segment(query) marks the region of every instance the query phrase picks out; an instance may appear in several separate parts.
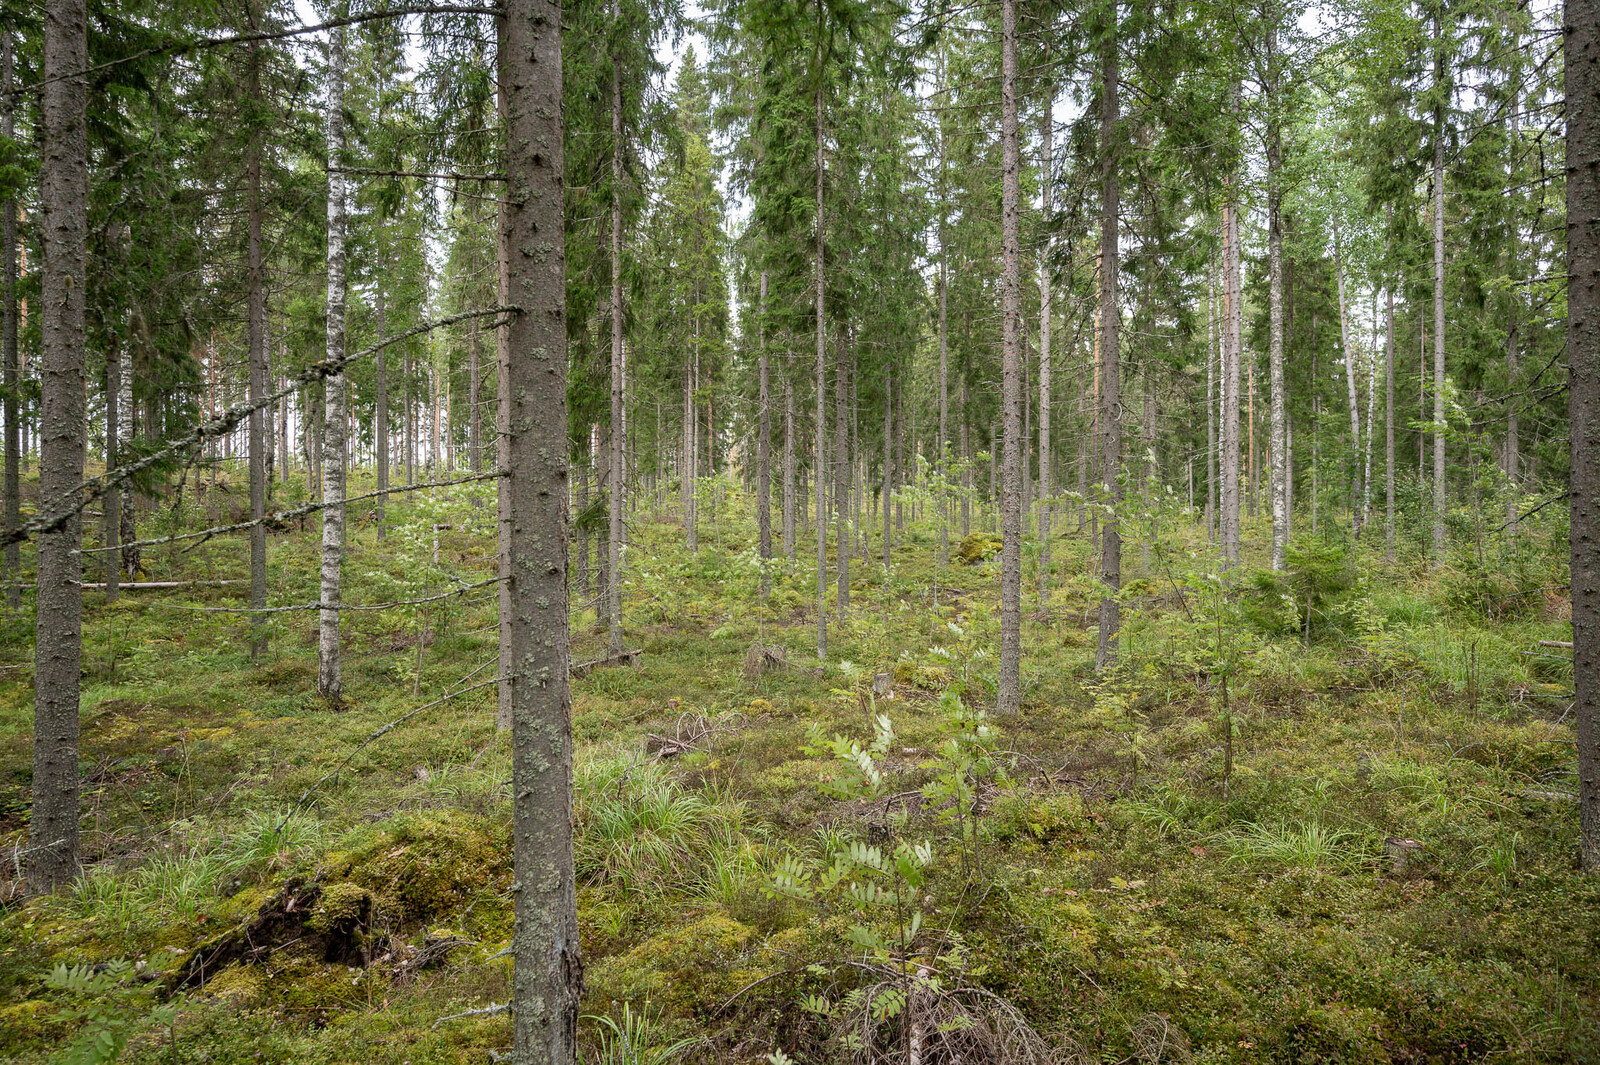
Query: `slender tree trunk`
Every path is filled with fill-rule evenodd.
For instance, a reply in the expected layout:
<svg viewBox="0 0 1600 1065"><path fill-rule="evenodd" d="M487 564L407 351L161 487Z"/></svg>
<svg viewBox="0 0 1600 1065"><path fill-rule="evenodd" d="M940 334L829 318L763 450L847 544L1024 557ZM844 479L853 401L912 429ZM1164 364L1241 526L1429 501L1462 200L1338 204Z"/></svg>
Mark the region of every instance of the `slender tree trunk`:
<svg viewBox="0 0 1600 1065"><path fill-rule="evenodd" d="M1288 492L1287 389L1284 359L1284 334L1282 200L1282 149L1278 71L1277 28L1275 21L1268 25L1265 36L1268 61L1267 187L1268 209L1269 337L1270 432L1269 492L1272 521L1271 569L1277 571L1285 569L1289 532L1290 499Z"/></svg>
<svg viewBox="0 0 1600 1065"><path fill-rule="evenodd" d="M1445 563L1446 471L1445 346L1444 342L1445 312L1444 207L1444 108L1436 103L1434 118L1433 177L1434 392L1433 433L1433 564L1437 567ZM1440 92L1444 81L1444 59L1441 45L1436 45L1435 68L1435 90ZM1436 34L1442 36L1442 28L1436 23Z"/></svg>
<svg viewBox="0 0 1600 1065"><path fill-rule="evenodd" d="M622 241L622 214L620 198L623 180L623 143L621 62L613 56L612 98L611 219L611 326L609 463L610 467L607 584L608 648L615 654L623 649L621 590L622 549L625 535L624 520L625 488L624 467L626 381L623 328ZM612 13L616 19L617 7L613 0Z"/></svg>
<svg viewBox="0 0 1600 1065"><path fill-rule="evenodd" d="M1020 223L1020 152L1018 118L1017 0L1001 0L1002 123L1001 127L1002 227L1002 414L1004 423L1001 509L1000 656L996 694L996 712L1002 716L1019 713L1021 706L1021 589L1023 518L1023 451L1026 444L1022 422L1024 399L1022 333Z"/></svg>
<svg viewBox="0 0 1600 1065"><path fill-rule="evenodd" d="M764 269L760 276L758 315L758 413L757 440L757 485L756 500L758 523L758 551L762 563L761 586L763 598L770 592L771 581L769 564L772 557L771 502L771 452L770 381L765 319L768 288L768 273Z"/></svg>
<svg viewBox="0 0 1600 1065"><path fill-rule="evenodd" d="M1579 777L1581 859L1584 870L1600 873L1600 486L1597 482L1597 458L1600 454L1600 1L1567 0L1564 18L1567 189L1566 206L1568 268L1567 351L1569 378L1571 564L1576 735Z"/></svg>
<svg viewBox="0 0 1600 1065"><path fill-rule="evenodd" d="M1240 252L1237 210L1237 178L1228 187L1229 200L1224 206L1224 300L1221 432L1222 437L1221 520L1223 555L1226 566L1232 568L1238 564L1240 556L1241 361L1242 357Z"/></svg>
<svg viewBox="0 0 1600 1065"><path fill-rule="evenodd" d="M84 0L51 0L44 7L39 229L42 245L39 511L46 514L75 499L85 466L85 297L88 177L87 172L87 15ZM34 666L35 706L27 882L32 893L52 893L69 885L79 874L79 716L82 600L78 554L82 514L76 510L57 528L38 536Z"/></svg>
<svg viewBox="0 0 1600 1065"><path fill-rule="evenodd" d="M1386 286L1385 343L1385 427L1386 449L1385 478L1385 529L1386 557L1389 562L1395 561L1395 431L1394 418L1395 398L1394 333L1394 304L1392 287Z"/></svg>
<svg viewBox="0 0 1600 1065"><path fill-rule="evenodd" d="M390 466L388 384L386 350L380 347L375 357L374 459L377 496L375 502L376 537L380 540L385 540ZM374 296L377 339L380 343L387 339L386 302L386 254L380 249ZM478 323L475 319L469 326L475 342ZM475 358L472 371L476 373Z"/></svg>
<svg viewBox="0 0 1600 1065"><path fill-rule="evenodd" d="M112 491L104 496L102 516L102 545L105 550L100 557L106 603L112 603L119 597L120 553L117 549L120 530L120 492ZM113 337L110 342L111 350L107 352L105 380L105 434L104 463L107 475L115 469L119 460L119 413L118 408L120 361L116 350L126 343Z"/></svg>
<svg viewBox="0 0 1600 1065"><path fill-rule="evenodd" d="M500 568L512 600L507 635L511 649L513 861L516 884L512 990L513 1065L574 1065L577 1059L577 1020L583 982L578 933L573 849L571 708L568 677L567 510L568 495L566 386L565 275L562 210L561 5L555 0L506 0L500 23L499 81L504 86L508 177L527 194L504 200L501 245L508 253L504 270L523 313L512 316L507 329L506 389L500 390L508 477L501 490L507 498L509 537Z"/></svg>
<svg viewBox="0 0 1600 1065"><path fill-rule="evenodd" d="M851 546L850 541L850 482L849 379L851 375L850 361L852 353L849 349L846 326L838 330L836 338L837 364L835 375L835 428L832 457L833 461L834 493L836 586L836 609L841 620L847 615L849 607Z"/></svg>
<svg viewBox="0 0 1600 1065"><path fill-rule="evenodd" d="M248 419L248 440L251 518L250 541L250 605L259 611L266 607L267 589L266 531L265 525L269 455L265 424L271 414L260 407L268 391L266 287L263 265L263 237L262 166L260 136L250 136L246 144L248 306L247 310L248 392L252 409ZM263 46L257 41L249 46L246 93L253 108L261 108L260 70ZM267 649L266 615L256 614L251 616L251 658L259 658ZM250 27L256 29L256 10L253 2L247 5ZM265 130L259 112L252 117L260 129Z"/></svg>
<svg viewBox="0 0 1600 1065"><path fill-rule="evenodd" d="M1053 184L1053 118L1054 84L1047 81L1041 125L1041 195L1046 234L1040 266L1040 308L1038 449L1039 502L1038 519L1040 550L1038 564L1038 589L1040 612L1045 611L1049 596L1051 513L1053 494L1051 414L1052 410L1052 285L1051 281L1053 241L1052 198Z"/></svg>
<svg viewBox="0 0 1600 1065"><path fill-rule="evenodd" d="M943 478L948 478L949 433L948 428L948 250L945 231L947 195L946 190L946 156L943 118L938 119L939 241L938 305L939 393L939 435L936 447L936 469ZM949 483L943 483L940 490L939 509L940 525L939 564L947 564L949 560L949 541L948 530L950 503L948 497ZM946 53L941 47L940 58L940 86L942 92L946 70ZM968 534L964 527L963 536Z"/></svg>
<svg viewBox="0 0 1600 1065"><path fill-rule="evenodd" d="M1363 466L1361 480L1362 489L1360 523L1364 530L1368 524L1370 517L1372 462L1376 408L1376 360L1375 356L1368 361L1367 400L1367 409L1363 440ZM1374 291L1374 307L1373 330L1376 334L1376 294Z"/></svg>
<svg viewBox="0 0 1600 1065"><path fill-rule="evenodd" d="M822 84L819 80L815 93L815 325L816 424L815 429L815 444L812 463L816 496L817 651L819 659L825 658L827 649L826 570L825 458L827 453L825 436L826 382L825 251L824 228L824 140Z"/></svg>
<svg viewBox="0 0 1600 1065"><path fill-rule="evenodd" d="M886 583L892 560L892 529L891 506L894 483L893 445L895 421L894 416L894 391L895 377L892 365L887 368L885 384L882 472L882 509L883 536L882 549Z"/></svg>
<svg viewBox="0 0 1600 1065"><path fill-rule="evenodd" d="M339 611L345 531L345 376L342 372L325 378L322 452L324 502L322 534L318 693L336 704L342 697ZM340 167L344 152L343 88L346 32L343 26L330 32L328 55L328 93L326 114L328 170L327 249L327 359L342 359L346 349L346 220L345 181Z"/></svg>
<svg viewBox="0 0 1600 1065"><path fill-rule="evenodd" d="M482 370L481 319L475 319L470 328L468 353L469 389L468 452L469 468L473 474L481 474L483 469L483 456L481 410Z"/></svg>
<svg viewBox="0 0 1600 1065"><path fill-rule="evenodd" d="M795 411L794 392L790 376L787 372L783 375L784 409L784 439L782 460L783 466L783 543L785 557L792 560L796 557L796 512L797 508L795 446Z"/></svg>
<svg viewBox="0 0 1600 1065"><path fill-rule="evenodd" d="M1217 535L1218 479L1218 440L1216 419L1217 371L1220 357L1218 324L1216 312L1215 271L1208 260L1207 273L1207 309L1208 343L1206 370L1206 432L1207 436L1206 469L1207 490L1205 523L1208 538L1215 542Z"/></svg>
<svg viewBox="0 0 1600 1065"><path fill-rule="evenodd" d="M1121 544L1119 524L1122 495L1121 480L1120 375L1120 314L1119 291L1120 257L1119 225L1120 195L1117 168L1121 116L1117 13L1114 6L1109 12L1099 55L1101 87L1101 149L1100 172L1101 194L1100 291L1101 381L1098 415L1100 425L1102 495L1109 503L1101 535L1101 580L1105 588L1100 610L1096 668L1103 671L1117 664L1120 626Z"/></svg>
<svg viewBox="0 0 1600 1065"><path fill-rule="evenodd" d="M1351 344L1338 224L1336 219L1333 224L1336 282L1339 316L1341 350L1345 369L1351 439L1351 521L1353 534L1359 538L1361 531L1360 500L1362 496L1360 465L1361 434L1358 390L1356 380L1356 354Z"/></svg>
<svg viewBox="0 0 1600 1065"><path fill-rule="evenodd" d="M3 272L3 315L0 319L0 358L3 362L4 472L3 519L7 531L20 526L20 481L21 441L18 394L20 383L18 294L18 208L15 198L8 196L0 207L0 268ZM0 28L0 136L9 141L15 137L14 55L10 28ZM20 552L18 543L7 543L3 551L3 576L6 584L5 599L8 610L14 613L20 610Z"/></svg>

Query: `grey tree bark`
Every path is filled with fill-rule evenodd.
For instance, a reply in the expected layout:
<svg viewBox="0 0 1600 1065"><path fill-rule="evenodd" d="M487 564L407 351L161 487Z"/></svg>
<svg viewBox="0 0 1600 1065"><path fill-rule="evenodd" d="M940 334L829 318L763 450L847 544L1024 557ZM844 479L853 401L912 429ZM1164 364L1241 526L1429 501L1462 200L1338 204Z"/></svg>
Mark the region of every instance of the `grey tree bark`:
<svg viewBox="0 0 1600 1065"><path fill-rule="evenodd" d="M251 516L250 543L250 607L259 610L266 608L267 590L266 533L265 525L269 452L264 421L271 415L258 407L268 393L266 291L263 263L263 225L261 133L259 125L257 135L248 136L245 155L247 198L247 305L248 395L252 407L247 426ZM260 67L262 45L256 41L249 46L245 91L253 108L261 107ZM257 613L251 616L251 656L256 659L267 650L266 615ZM252 29L256 22L255 4L246 5Z"/></svg>
<svg viewBox="0 0 1600 1065"><path fill-rule="evenodd" d="M342 562L345 538L345 376L342 371L324 379L322 455L323 479L322 541L320 574L319 659L317 690L322 697L336 703L342 696L340 649L340 614ZM328 51L328 92L326 110L328 173L327 241L327 311L326 347L328 359L343 358L346 345L346 187L340 164L344 154L343 86L345 57L345 27L338 27L330 32Z"/></svg>
<svg viewBox="0 0 1600 1065"><path fill-rule="evenodd" d="M851 545L850 540L850 466L849 387L851 351L847 339L849 326L842 326L836 334L837 364L835 375L835 429L832 455L834 486L836 590L836 609L841 620L849 611Z"/></svg>
<svg viewBox="0 0 1600 1065"><path fill-rule="evenodd" d="M1002 716L1019 713L1021 705L1021 542L1023 530L1022 502L1023 396L1020 222L1020 154L1018 120L1017 0L1001 0L1002 121L1001 125L1002 231L1002 388L1003 443L1001 515L1000 652L995 711Z"/></svg>
<svg viewBox="0 0 1600 1065"><path fill-rule="evenodd" d="M1570 526L1575 712L1579 781L1581 863L1585 871L1600 872L1600 462L1600 260L1600 3L1595 0L1565 0L1564 29L1566 120L1566 209L1568 273L1567 354L1569 366Z"/></svg>
<svg viewBox="0 0 1600 1065"><path fill-rule="evenodd" d="M1101 580L1105 590L1100 605L1096 663L1101 672L1117 664L1120 626L1121 543L1118 512L1122 499L1121 471L1120 328L1119 278L1120 268L1120 192L1117 169L1120 128L1120 77L1117 16L1113 5L1099 47L1101 91L1101 136L1100 183L1101 187L1100 284L1101 385L1098 415L1101 435L1100 471L1102 494L1108 505L1101 533Z"/></svg>
<svg viewBox="0 0 1600 1065"><path fill-rule="evenodd" d="M1241 287L1238 211L1234 199L1237 195L1237 181L1230 183L1228 191L1229 200L1224 206L1224 311L1221 380L1222 402L1220 419L1222 443L1221 469L1221 537L1225 564L1230 568L1238 563L1240 555L1240 464L1241 442L1240 423L1242 338Z"/></svg>
<svg viewBox="0 0 1600 1065"><path fill-rule="evenodd" d="M1218 441L1216 421L1217 373L1220 356L1219 345L1219 332L1216 311L1215 272L1212 265L1208 260L1207 271L1207 313L1208 341L1206 371L1206 486L1205 522L1207 535L1214 543L1217 536L1218 483Z"/></svg>
<svg viewBox="0 0 1600 1065"><path fill-rule="evenodd" d="M764 597L770 590L771 579L768 565L772 556L771 503L771 430L769 365L765 318L769 279L767 270L760 274L757 317L758 376L757 477L756 505L758 521L758 551L762 562L761 589Z"/></svg>
<svg viewBox="0 0 1600 1065"><path fill-rule="evenodd" d="M511 647L513 844L515 919L513 934L512 1061L517 1065L572 1065L577 1059L577 1020L583 982L578 933L573 848L571 711L569 685L567 554L568 500L561 47L560 0L505 0L498 72L506 97L508 195L504 204L503 229L510 289L521 309L508 327L507 389L502 392L509 476L500 490L507 496L510 535L501 566L511 598L508 638Z"/></svg>
<svg viewBox="0 0 1600 1065"><path fill-rule="evenodd" d="M1338 224L1336 218L1333 223L1334 257L1341 346L1346 378L1351 440L1351 518L1353 535L1360 537L1362 516L1360 502L1364 494L1361 479L1361 448L1362 440L1358 389L1356 379L1356 354L1350 339L1346 293Z"/></svg>
<svg viewBox="0 0 1600 1065"><path fill-rule="evenodd" d="M608 625L608 646L613 653L622 651L624 638L621 603L621 578L624 525L625 486L624 465L625 381L622 264L622 214L620 198L623 179L623 137L621 67L620 59L613 57L611 132L613 137L611 165L612 188L610 230L611 277L610 312L611 316L609 465L610 471L607 552L606 613ZM613 1L612 12L616 18L616 5Z"/></svg>
<svg viewBox="0 0 1600 1065"><path fill-rule="evenodd" d="M1385 337L1385 390L1386 398L1385 415L1386 453L1385 476L1385 527L1386 559L1391 562L1395 561L1395 428L1394 421L1395 399L1394 344L1394 304L1392 286L1386 286Z"/></svg>
<svg viewBox="0 0 1600 1065"><path fill-rule="evenodd" d="M1282 143L1279 113L1279 78L1276 22L1270 20L1266 32L1268 111L1266 144L1269 256L1269 347L1270 423L1269 491L1272 519L1271 570L1284 570L1289 536L1290 501L1288 494L1287 397L1284 357L1283 256L1282 218Z"/></svg>
<svg viewBox="0 0 1600 1065"><path fill-rule="evenodd" d="M375 487L378 494L375 501L376 537L380 540L387 538L385 528L390 468L389 412L386 350L380 348L375 357L375 406L374 417ZM374 294L375 326L379 343L387 338L385 255L380 243L379 264ZM474 320L469 324L475 340L480 321ZM382 222L379 220L379 240L382 241Z"/></svg>
<svg viewBox="0 0 1600 1065"><path fill-rule="evenodd" d="M116 550L120 528L120 492L113 491L104 496L102 516L102 546L108 549L101 557L105 602L110 603L118 599L120 588L120 552ZM117 351L128 342L112 337L111 350L107 352L105 380L105 469L109 474L119 462L119 415L117 401L120 394L120 360Z"/></svg>
<svg viewBox="0 0 1600 1065"><path fill-rule="evenodd" d="M1040 612L1044 612L1049 594L1051 507L1053 495L1051 446L1052 380L1051 348L1052 334L1052 315L1051 253L1053 249L1052 197L1053 185L1053 118L1054 84L1047 81L1041 124L1041 196L1046 236L1041 256L1039 284L1040 288L1038 458L1039 495L1038 520L1040 547L1038 562L1038 591Z"/></svg>
<svg viewBox="0 0 1600 1065"><path fill-rule="evenodd" d="M18 395L20 380L18 337L18 207L14 198L8 197L0 208L0 283L4 285L0 299L0 364L3 368L4 467L3 520L8 531L20 525L20 474L21 440ZM0 135L9 140L15 136L14 58L10 30L0 29ZM20 611L20 552L18 543L8 543L3 550L3 575L6 583L5 602L11 612Z"/></svg>
<svg viewBox="0 0 1600 1065"><path fill-rule="evenodd" d="M1445 354L1444 331L1445 324L1444 191L1444 106L1439 102L1435 107L1432 179L1433 183L1434 390L1433 435L1433 520L1432 531L1433 563L1436 567L1444 565L1446 548L1445 520L1446 512L1446 459ZM1441 41L1436 43L1435 66L1435 91L1439 92L1444 81L1444 57ZM1436 36L1442 36L1442 29L1436 21Z"/></svg>
<svg viewBox="0 0 1600 1065"><path fill-rule="evenodd" d="M786 372L783 376L784 408L783 481L783 543L785 557L792 560L796 557L796 512L797 508L795 438L795 410L794 393L790 374Z"/></svg>
<svg viewBox="0 0 1600 1065"><path fill-rule="evenodd" d="M88 181L87 170L87 14L84 0L51 0L44 6L43 85L41 93L40 234L42 248L39 499L41 513L73 499L83 479L85 460L85 295ZM76 510L57 528L38 536L34 671L35 701L32 796L26 876L30 892L50 893L69 885L79 874L79 717L82 603L78 554L82 518Z"/></svg>
<svg viewBox="0 0 1600 1065"><path fill-rule="evenodd" d="M815 442L812 463L816 497L816 516L817 652L819 659L825 658L827 650L826 565L825 461L827 456L825 415L826 407L826 348L824 204L824 139L822 83L819 79L815 94L815 321L815 391L816 409Z"/></svg>

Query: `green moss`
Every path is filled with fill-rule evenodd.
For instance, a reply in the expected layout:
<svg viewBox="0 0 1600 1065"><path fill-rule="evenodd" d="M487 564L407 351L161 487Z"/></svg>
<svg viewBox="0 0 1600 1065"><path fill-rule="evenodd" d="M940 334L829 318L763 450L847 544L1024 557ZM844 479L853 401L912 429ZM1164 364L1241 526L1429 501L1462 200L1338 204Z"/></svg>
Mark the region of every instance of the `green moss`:
<svg viewBox="0 0 1600 1065"><path fill-rule="evenodd" d="M975 565L999 553L1002 547L1002 540L998 535L983 533L974 533L963 538L957 551L957 556L964 565Z"/></svg>
<svg viewBox="0 0 1600 1065"><path fill-rule="evenodd" d="M348 856L339 868L341 877L396 905L400 921L426 921L459 914L481 896L505 891L509 885L509 850L493 838L484 819L452 810L405 816Z"/></svg>
<svg viewBox="0 0 1600 1065"><path fill-rule="evenodd" d="M660 933L622 955L602 959L589 974L590 994L598 1001L650 1001L665 1012L685 1016L707 1017L742 986L762 974L750 971L751 952L756 930L720 913L713 913Z"/></svg>
<svg viewBox="0 0 1600 1065"><path fill-rule="evenodd" d="M367 923L374 910L374 900L371 891L352 883L340 882L325 886L311 915L307 918L306 928L321 935L347 934Z"/></svg>

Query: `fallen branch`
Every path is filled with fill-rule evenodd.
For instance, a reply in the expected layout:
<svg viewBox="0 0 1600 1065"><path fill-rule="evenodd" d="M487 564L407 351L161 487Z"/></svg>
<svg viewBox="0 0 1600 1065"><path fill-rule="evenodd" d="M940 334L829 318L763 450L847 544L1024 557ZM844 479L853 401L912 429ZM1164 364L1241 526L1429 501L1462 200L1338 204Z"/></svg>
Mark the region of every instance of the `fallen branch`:
<svg viewBox="0 0 1600 1065"><path fill-rule="evenodd" d="M487 1007L469 1010L441 1017L435 1020L431 1027L435 1029L444 1022L459 1019L481 1016L490 1016L512 1012L512 1004L508 1003L492 1004Z"/></svg>
<svg viewBox="0 0 1600 1065"><path fill-rule="evenodd" d="M1539 640L1538 645L1542 647L1573 649L1573 642L1569 641L1545 640Z"/></svg>
<svg viewBox="0 0 1600 1065"><path fill-rule="evenodd" d="M610 654L591 661L576 664L569 666L569 677L583 677L592 669L623 665L636 665L638 657L643 653L642 649L635 649Z"/></svg>
<svg viewBox="0 0 1600 1065"><path fill-rule="evenodd" d="M149 590L164 590L191 587L219 587L246 583L242 580L228 579L220 580L190 580L123 582L118 585L119 589L126 591ZM85 590L102 590L106 588L106 584L102 582L79 582L79 587Z"/></svg>

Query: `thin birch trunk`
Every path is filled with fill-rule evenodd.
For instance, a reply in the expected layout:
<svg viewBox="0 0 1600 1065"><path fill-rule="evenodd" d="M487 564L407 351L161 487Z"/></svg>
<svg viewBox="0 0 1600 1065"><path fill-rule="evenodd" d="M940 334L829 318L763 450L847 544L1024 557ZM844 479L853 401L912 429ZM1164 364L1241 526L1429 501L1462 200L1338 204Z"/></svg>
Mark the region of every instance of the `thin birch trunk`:
<svg viewBox="0 0 1600 1065"><path fill-rule="evenodd" d="M335 703L342 697L339 610L345 530L345 376L342 372L325 378L322 452L324 502L322 534L320 603L318 694ZM344 151L343 88L346 29L339 27L331 31L328 50L328 92L326 112L328 171L327 244L327 359L343 359L346 347L346 223L345 180L340 166Z"/></svg>

